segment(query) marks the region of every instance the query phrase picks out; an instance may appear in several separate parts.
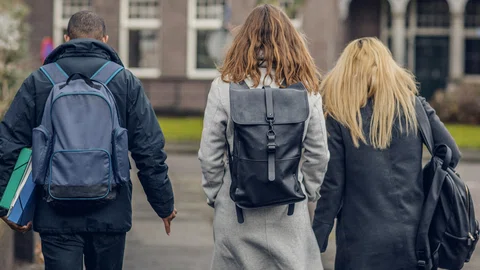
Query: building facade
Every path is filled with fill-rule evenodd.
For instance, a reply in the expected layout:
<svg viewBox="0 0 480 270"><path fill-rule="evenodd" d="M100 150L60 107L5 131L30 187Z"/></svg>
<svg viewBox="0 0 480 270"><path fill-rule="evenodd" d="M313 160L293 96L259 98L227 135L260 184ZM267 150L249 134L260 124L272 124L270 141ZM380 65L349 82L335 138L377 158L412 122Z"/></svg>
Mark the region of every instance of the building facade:
<svg viewBox="0 0 480 270"><path fill-rule="evenodd" d="M105 18L111 46L117 51L127 67L141 79L155 109L160 113L175 114L202 113L204 108L211 81L218 73L215 68L220 60L229 36L221 31L225 18L229 18L232 25L240 25L259 0L41 0L24 0L31 7L30 22L32 26L31 48L37 67L41 64L39 46L45 37L51 37L56 45L61 45L69 17L75 12L86 9L93 10ZM347 42L358 37L377 36L390 47L396 60L414 72L420 81L422 94L428 97L436 90L464 80L480 81L480 0L305 0L302 6L289 13L295 26L307 35L309 47L318 66L325 72L332 67ZM279 0L282 6L290 11L295 0ZM230 6L230 14L225 14L225 4Z"/></svg>

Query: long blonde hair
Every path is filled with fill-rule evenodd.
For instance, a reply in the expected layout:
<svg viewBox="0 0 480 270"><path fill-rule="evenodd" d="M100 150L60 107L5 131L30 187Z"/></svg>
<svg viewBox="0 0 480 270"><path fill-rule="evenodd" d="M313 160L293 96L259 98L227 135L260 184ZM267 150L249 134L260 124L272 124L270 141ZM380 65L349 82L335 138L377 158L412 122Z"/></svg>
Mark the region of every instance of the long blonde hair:
<svg viewBox="0 0 480 270"><path fill-rule="evenodd" d="M222 80L226 82L240 82L249 76L253 80L255 88L259 85L261 77L261 72L258 64L263 62L266 66L268 77L274 70L275 74L275 81L279 86L284 78L287 86L301 81L309 91L315 93L319 92L320 78L320 74L306 45L304 38L295 28L286 14L278 7L268 4L264 4L259 6L252 10L245 22L238 30L232 44L227 53L222 67L220 69Z"/></svg>
<svg viewBox="0 0 480 270"><path fill-rule="evenodd" d="M396 63L387 47L378 39L369 37L354 40L346 47L335 66L324 79L320 87L321 93L323 97L325 114L331 116L344 126L349 129L355 146L359 148L359 141L371 145L377 149L387 149L391 142L394 122L399 120L401 132L417 132L417 121L415 111L415 95L418 94L417 85L413 74ZM370 123L370 137L368 143L364 135L361 112L361 108L365 107L370 98L373 103L373 113Z"/></svg>

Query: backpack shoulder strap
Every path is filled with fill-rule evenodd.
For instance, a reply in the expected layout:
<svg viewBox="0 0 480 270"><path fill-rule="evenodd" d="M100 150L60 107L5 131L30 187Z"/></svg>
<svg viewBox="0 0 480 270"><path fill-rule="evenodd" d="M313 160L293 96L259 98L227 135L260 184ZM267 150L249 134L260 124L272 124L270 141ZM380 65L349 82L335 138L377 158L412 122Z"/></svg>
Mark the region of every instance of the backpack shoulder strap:
<svg viewBox="0 0 480 270"><path fill-rule="evenodd" d="M416 245L416 253L418 262L417 269L422 270L427 270L432 268L432 264L434 264L437 259L431 257L432 251L429 242L428 234L432 221L433 216L441 195L443 185L448 174L447 169L452 157L452 151L447 145L441 145L437 148L445 148L446 154L441 164L432 164L434 167L433 175L429 175L432 177L432 183L429 191L424 203L420 220L417 232Z"/></svg>
<svg viewBox="0 0 480 270"><path fill-rule="evenodd" d="M121 71L125 68L124 67L118 64L111 61L107 61L104 65L97 70L91 77L91 79L102 83L106 85Z"/></svg>
<svg viewBox="0 0 480 270"><path fill-rule="evenodd" d="M55 85L61 83L66 82L69 76L68 75L58 64L58 63L54 62L40 67L40 70L43 72L53 85Z"/></svg>
<svg viewBox="0 0 480 270"><path fill-rule="evenodd" d="M243 80L238 83L231 82L230 85L230 90L246 90L250 89L249 87L244 80Z"/></svg>
<svg viewBox="0 0 480 270"><path fill-rule="evenodd" d="M432 130L431 129L430 122L427 115L422 103L421 99L417 96L415 99L415 108L420 131L423 139L424 143L428 149L431 155L433 155L434 146Z"/></svg>

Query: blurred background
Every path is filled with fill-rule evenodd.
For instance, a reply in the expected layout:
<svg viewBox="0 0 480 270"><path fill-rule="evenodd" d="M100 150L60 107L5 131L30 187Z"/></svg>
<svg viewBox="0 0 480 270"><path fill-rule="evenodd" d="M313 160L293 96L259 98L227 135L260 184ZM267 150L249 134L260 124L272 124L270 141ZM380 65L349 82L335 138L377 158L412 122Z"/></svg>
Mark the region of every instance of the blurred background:
<svg viewBox="0 0 480 270"><path fill-rule="evenodd" d="M6 110L18 87L30 72L40 67L44 59L54 48L62 43L70 16L80 10L93 10L105 19L111 46L117 51L126 66L141 79L165 133L172 181L174 185L179 216L174 223L172 237L164 235L162 222L150 208L133 171L134 193L134 226L128 238L124 269L208 269L213 246L212 226L212 210L207 207L200 185L201 177L196 155L202 130L202 116L211 82L218 74L216 68L222 61L236 27L242 23L252 8L261 3L277 4L285 10L298 30L305 34L309 48L319 68L325 73L332 67L346 44L351 40L366 36L376 36L389 46L396 61L416 74L419 83L420 93L430 101L457 141L464 155L459 171L477 197L477 210L480 209L480 188L478 176L480 167L480 0L0 0L0 114ZM41 269L41 251L36 234L16 235L0 223L0 269ZM332 269L334 254L334 240L323 258L327 269ZM477 251L476 258L464 269L480 269L480 256Z"/></svg>

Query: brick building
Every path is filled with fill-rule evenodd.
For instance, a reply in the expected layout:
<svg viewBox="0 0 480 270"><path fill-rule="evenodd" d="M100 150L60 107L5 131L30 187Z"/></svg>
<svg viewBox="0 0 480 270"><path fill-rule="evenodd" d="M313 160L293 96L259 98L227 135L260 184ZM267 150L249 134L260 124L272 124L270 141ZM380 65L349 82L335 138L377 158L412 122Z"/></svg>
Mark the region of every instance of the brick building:
<svg viewBox="0 0 480 270"><path fill-rule="evenodd" d="M70 16L77 11L85 9L94 10L105 18L111 46L118 51L125 64L142 80L156 110L166 113L202 113L211 80L218 75L215 69L216 58L220 52L221 36L217 32L222 27L225 0L25 0L31 8L30 22L32 26L31 50L35 59L40 59L39 53L40 44L43 38L49 36L53 38L55 45L60 44ZM291 13L293 22L308 37L310 49L319 67L324 71L330 69L347 41L364 36L377 36L390 46L397 61L414 71L421 83L423 95L429 96L437 89L446 87L449 83L464 80L478 81L480 77L480 0L305 0L302 8ZM252 8L257 4L258 0L231 0L231 24L236 25L241 23ZM288 8L294 0L280 0L281 4ZM35 65L40 65L40 60Z"/></svg>

